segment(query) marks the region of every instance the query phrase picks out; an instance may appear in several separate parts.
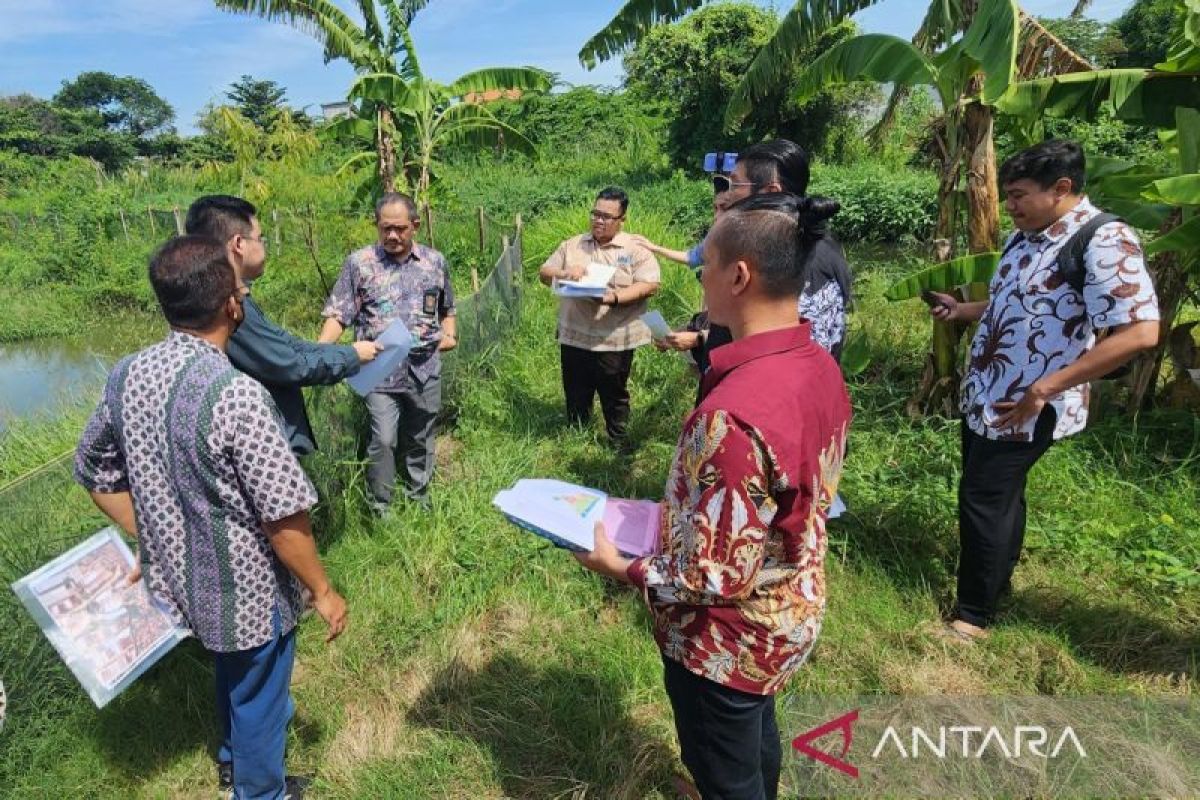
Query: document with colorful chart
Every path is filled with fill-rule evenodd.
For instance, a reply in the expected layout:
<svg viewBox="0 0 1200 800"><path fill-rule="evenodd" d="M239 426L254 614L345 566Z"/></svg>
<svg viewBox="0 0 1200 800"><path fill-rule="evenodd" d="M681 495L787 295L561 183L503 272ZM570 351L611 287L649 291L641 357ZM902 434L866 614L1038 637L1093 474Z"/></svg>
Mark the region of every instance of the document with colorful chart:
<svg viewBox="0 0 1200 800"><path fill-rule="evenodd" d="M594 546L594 530L596 522L604 522L607 534L620 551L632 556L640 556L656 551L658 543L659 519L657 503L609 498L605 493L598 490L552 479L521 479L509 489L499 492L492 502L510 522L542 537L561 547L579 552L590 551Z"/></svg>

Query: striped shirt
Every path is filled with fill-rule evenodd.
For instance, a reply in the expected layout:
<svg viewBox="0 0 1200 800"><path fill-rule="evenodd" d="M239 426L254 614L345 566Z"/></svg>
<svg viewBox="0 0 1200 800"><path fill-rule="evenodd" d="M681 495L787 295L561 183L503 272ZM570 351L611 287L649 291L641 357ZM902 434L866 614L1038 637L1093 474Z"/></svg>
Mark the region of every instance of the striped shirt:
<svg viewBox="0 0 1200 800"><path fill-rule="evenodd" d="M227 652L255 648L274 638L273 617L278 612L283 632L290 631L309 600L300 584L275 555L262 525L310 508L318 496L289 447L277 409L263 385L235 370L222 350L199 338L174 330L165 340L119 361L110 375L101 400L86 427L75 457L75 479L89 491L102 493L131 492L134 506L140 561L148 589L212 651Z"/></svg>

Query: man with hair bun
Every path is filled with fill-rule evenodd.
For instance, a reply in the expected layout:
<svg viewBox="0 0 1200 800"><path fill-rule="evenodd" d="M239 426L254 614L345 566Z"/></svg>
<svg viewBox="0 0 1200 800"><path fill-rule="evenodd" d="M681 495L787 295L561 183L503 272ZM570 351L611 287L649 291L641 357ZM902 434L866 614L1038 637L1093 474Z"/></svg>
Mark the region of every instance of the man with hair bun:
<svg viewBox="0 0 1200 800"><path fill-rule="evenodd" d="M700 798L775 799L782 755L773 698L809 655L819 631L825 607L826 518L839 482L851 412L846 388L836 361L812 339L810 322L797 318L796 303L825 234L824 221L838 209L835 201L773 192L744 199L724 212L706 240L702 281L705 301L714 322L730 327L734 341L712 352L699 403L685 423L665 490L659 553L634 560L620 556L599 524L593 551L575 556L585 567L641 588L651 611L683 758Z"/></svg>

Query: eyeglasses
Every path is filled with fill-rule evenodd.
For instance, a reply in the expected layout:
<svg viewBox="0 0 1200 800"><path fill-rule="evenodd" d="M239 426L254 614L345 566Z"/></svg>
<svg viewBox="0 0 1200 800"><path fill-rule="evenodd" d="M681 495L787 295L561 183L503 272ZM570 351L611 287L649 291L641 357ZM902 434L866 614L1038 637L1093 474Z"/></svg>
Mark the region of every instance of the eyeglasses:
<svg viewBox="0 0 1200 800"><path fill-rule="evenodd" d="M729 176L717 174L712 177L712 181L714 189L714 194L721 194L728 191L735 186L747 186L754 187L756 184L752 182L735 182Z"/></svg>
<svg viewBox="0 0 1200 800"><path fill-rule="evenodd" d="M589 213L592 219L607 223L623 219L623 215L611 215L597 210L593 210Z"/></svg>

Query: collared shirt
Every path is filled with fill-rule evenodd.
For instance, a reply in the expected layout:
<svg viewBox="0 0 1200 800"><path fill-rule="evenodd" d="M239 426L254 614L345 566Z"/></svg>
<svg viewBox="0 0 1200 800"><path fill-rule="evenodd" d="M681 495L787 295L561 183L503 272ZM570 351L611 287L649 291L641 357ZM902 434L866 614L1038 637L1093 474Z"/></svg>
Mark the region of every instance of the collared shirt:
<svg viewBox="0 0 1200 800"><path fill-rule="evenodd" d="M394 259L378 244L362 248L348 256L322 313L324 317L337 319L343 327L353 326L359 340L374 340L396 319L401 319L413 336L414 347L406 361L376 389L381 392L404 392L441 375L441 361L437 348L442 338L442 318L455 315L455 299L447 263L441 252L415 242L410 254L402 260Z"/></svg>
<svg viewBox="0 0 1200 800"><path fill-rule="evenodd" d="M361 366L356 351L350 345L320 344L294 336L277 325L268 318L249 294L243 298L244 318L227 344L227 356L236 368L264 384L282 415L285 431L294 452L302 456L316 450L315 438L310 425L300 387L335 383L357 372Z"/></svg>
<svg viewBox="0 0 1200 800"><path fill-rule="evenodd" d="M75 479L89 491L102 493L131 492L135 512L139 556L148 589L212 651L227 652L255 648L273 639L273 616L278 612L283 632L290 631L309 600L302 586L275 555L262 526L307 509L316 503L317 495L290 448L275 407L264 386L235 370L221 350L201 339L175 330L163 341L121 360L111 372L100 403L87 424L75 458Z"/></svg>
<svg viewBox="0 0 1200 800"><path fill-rule="evenodd" d="M1019 401L1033 383L1074 363L1094 346L1096 330L1159 318L1157 299L1137 237L1127 224L1117 221L1100 227L1087 248L1085 257L1086 275L1082 295L1067 282L1057 267L1058 252L1075 231L1100 212L1084 197L1074 208L1039 234L1016 234L991 281L988 304L971 345L969 366L962 383L961 410L971 431L991 439L1031 441L1037 418L1019 427L1000 430L990 424L998 414L995 403ZM1049 402L1057 412L1054 440L1073 434L1085 428L1088 414L1089 385L1081 384L1052 397Z"/></svg>
<svg viewBox="0 0 1200 800"><path fill-rule="evenodd" d="M702 400L685 424L665 490L660 553L632 561L627 574L644 591L653 616L656 639L662 652L694 673L734 689L759 694L774 694L807 657L819 632L825 606L826 517L838 487L851 411L845 385L835 360L812 341L808 322L795 327L746 337L714 351L704 380Z"/></svg>
<svg viewBox="0 0 1200 800"><path fill-rule="evenodd" d="M608 306L591 299L559 298L558 339L561 344L593 351L623 351L649 344L652 338L650 331L640 319L648 307L648 298L615 306ZM617 267L608 288L618 291L635 283L658 284L661 280L658 262L650 251L632 242L628 234L619 233L608 243L601 245L588 233L564 241L544 264L560 270L586 267L591 262Z"/></svg>

